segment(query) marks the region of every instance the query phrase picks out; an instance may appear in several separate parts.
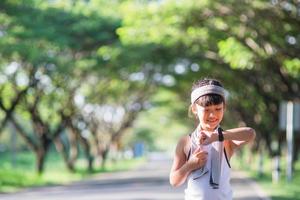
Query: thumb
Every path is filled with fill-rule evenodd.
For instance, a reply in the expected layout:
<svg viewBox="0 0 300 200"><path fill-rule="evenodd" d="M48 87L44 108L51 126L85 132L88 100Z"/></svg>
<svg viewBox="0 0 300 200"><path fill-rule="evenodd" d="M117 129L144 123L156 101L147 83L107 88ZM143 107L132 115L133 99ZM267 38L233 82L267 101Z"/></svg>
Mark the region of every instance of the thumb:
<svg viewBox="0 0 300 200"><path fill-rule="evenodd" d="M200 144L203 144L204 141L207 140L208 137L206 133L205 132L201 132L200 140Z"/></svg>
<svg viewBox="0 0 300 200"><path fill-rule="evenodd" d="M205 145L209 144L209 136L204 132L202 132L200 139L200 144Z"/></svg>

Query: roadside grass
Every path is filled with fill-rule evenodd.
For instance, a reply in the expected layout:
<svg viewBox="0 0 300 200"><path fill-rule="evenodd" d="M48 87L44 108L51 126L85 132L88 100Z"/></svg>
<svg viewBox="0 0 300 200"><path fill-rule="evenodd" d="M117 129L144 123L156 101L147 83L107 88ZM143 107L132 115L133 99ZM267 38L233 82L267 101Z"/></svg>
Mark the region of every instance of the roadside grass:
<svg viewBox="0 0 300 200"><path fill-rule="evenodd" d="M272 181L272 174L274 167L272 160L266 156L263 157L263 162L262 173L259 173L259 154L252 155L250 158L250 152L244 152L239 156L232 159L232 163L234 168L243 170L247 172L263 189L273 200L300 200L300 161L296 162L294 168L293 174L293 178L291 182L288 182L286 176L286 157L282 156L280 164L280 177L277 183Z"/></svg>
<svg viewBox="0 0 300 200"><path fill-rule="evenodd" d="M30 152L19 152L13 160L10 153L0 153L0 192L5 193L10 192L14 192L23 188L28 187L35 187L47 185L57 185L66 184L74 181L78 181L88 177L92 176L97 173L101 173L119 171L128 170L136 167L140 165L146 161L142 158L134 159L124 159L112 162L111 160L107 162L104 168L98 166L94 167L94 171L91 173L88 172L85 166L85 160L79 159L76 163L76 172L71 172L66 169L65 165L60 156L56 152L52 152L48 155L46 160L44 173L40 175L35 171L35 159L34 155Z"/></svg>

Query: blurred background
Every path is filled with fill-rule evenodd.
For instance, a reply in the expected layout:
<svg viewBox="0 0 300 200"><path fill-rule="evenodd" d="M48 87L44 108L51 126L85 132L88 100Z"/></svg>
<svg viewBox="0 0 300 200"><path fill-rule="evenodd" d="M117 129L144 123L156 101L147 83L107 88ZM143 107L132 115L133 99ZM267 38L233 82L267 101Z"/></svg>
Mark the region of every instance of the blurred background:
<svg viewBox="0 0 300 200"><path fill-rule="evenodd" d="M222 127L227 128L246 126L254 127L257 134L256 141L238 153L233 162L236 168L246 170L268 191L278 199L300 199L300 163L298 159L300 143L299 125L300 75L300 0L229 0L225 1L211 0L31 0L1 0L0 5L0 191L5 192L28 186L51 184L79 180L93 173L126 169L143 162L148 152L165 152L172 156L179 137L192 131L197 122L188 116L191 87L194 81L206 77L215 78L221 81L230 94ZM286 178L289 154L286 133L287 101L293 102L294 111L292 127L292 179Z"/></svg>

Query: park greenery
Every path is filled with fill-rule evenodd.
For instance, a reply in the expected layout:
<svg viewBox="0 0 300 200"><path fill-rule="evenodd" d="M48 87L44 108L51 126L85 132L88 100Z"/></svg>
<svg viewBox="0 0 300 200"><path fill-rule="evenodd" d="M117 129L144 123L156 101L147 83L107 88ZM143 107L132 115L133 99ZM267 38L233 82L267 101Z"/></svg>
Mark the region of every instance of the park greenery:
<svg viewBox="0 0 300 200"><path fill-rule="evenodd" d="M298 1L276 0L229 1L209 0L116 0L112 1L100 0L28 0L24 1L10 0L1 0L0 5L0 143L2 152L31 152L35 157L35 169L39 174L45 171L48 155L56 152L60 155L68 170L76 172L78 161L85 160L86 170L92 172L97 165L104 166L109 157L117 158L124 157L136 143L143 142L148 150L172 150L178 137L194 129L194 119L188 118L189 97L192 83L200 78L211 77L220 79L230 93L223 126L227 128L239 126L250 126L256 130L257 136L252 148L252 152L265 152L270 157L285 154L285 132L279 129L279 111L281 101L300 101L300 9ZM295 136L295 163L299 150L300 138L298 132Z"/></svg>
<svg viewBox="0 0 300 200"><path fill-rule="evenodd" d="M300 200L300 192L298 188L300 183L300 163L298 160L294 166L294 173L292 181L287 183L286 170L286 161L287 160L283 159L279 167L279 178L277 182L273 177L275 174L273 160L267 157L263 160L263 167L260 172L258 164L260 159L259 153L254 155L250 157L249 154L252 153L248 151L244 151L241 155L232 159L231 162L235 169L239 169L245 171L247 171L249 176L257 182L263 189L266 194L273 200ZM249 163L249 158L252 160Z"/></svg>
<svg viewBox="0 0 300 200"><path fill-rule="evenodd" d="M130 159L114 160L109 160L106 164L105 168L99 168L95 170L91 173L87 171L84 162L80 162L77 164L77 168L76 172L71 172L64 166L64 162L62 158L55 152L51 152L49 153L45 162L46 166L45 171L42 175L37 173L33 170L34 166L35 155L28 152L20 152L16 157L12 158L9 152L6 153L2 153L0 160L0 193L15 192L25 187L35 187L39 186L52 185L64 185L76 181L89 178L95 174L100 173L115 172L133 169L138 167L145 162L145 158Z"/></svg>

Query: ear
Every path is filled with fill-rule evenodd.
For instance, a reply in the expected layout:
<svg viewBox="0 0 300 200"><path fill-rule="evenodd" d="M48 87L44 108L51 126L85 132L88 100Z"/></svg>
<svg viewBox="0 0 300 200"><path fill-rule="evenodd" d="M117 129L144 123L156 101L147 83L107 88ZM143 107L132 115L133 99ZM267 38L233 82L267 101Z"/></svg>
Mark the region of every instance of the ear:
<svg viewBox="0 0 300 200"><path fill-rule="evenodd" d="M197 115L197 108L195 103L191 105L191 110L194 115Z"/></svg>

